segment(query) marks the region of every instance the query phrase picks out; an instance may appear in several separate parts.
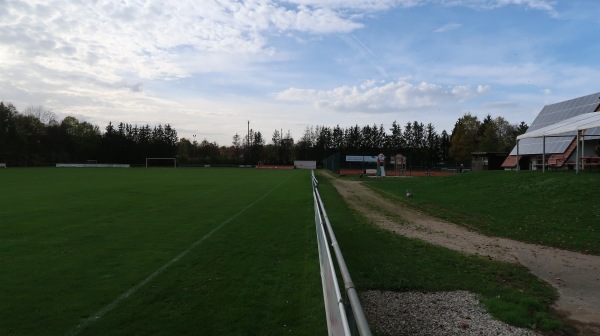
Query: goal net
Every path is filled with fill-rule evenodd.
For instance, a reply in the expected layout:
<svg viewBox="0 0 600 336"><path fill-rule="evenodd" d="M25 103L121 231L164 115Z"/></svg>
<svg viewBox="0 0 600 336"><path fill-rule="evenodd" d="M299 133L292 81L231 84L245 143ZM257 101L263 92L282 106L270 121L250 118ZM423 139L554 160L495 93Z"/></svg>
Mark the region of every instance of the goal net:
<svg viewBox="0 0 600 336"><path fill-rule="evenodd" d="M153 167L157 167L176 168L177 166L177 162L176 158L146 158L146 168Z"/></svg>

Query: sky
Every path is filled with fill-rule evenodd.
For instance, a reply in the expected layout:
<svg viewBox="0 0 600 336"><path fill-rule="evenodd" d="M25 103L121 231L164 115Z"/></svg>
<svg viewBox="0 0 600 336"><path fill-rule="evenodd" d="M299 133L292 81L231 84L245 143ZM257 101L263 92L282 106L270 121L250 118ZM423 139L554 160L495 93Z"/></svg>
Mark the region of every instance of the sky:
<svg viewBox="0 0 600 336"><path fill-rule="evenodd" d="M600 91L600 45L597 41L600 30L600 0L250 0L174 0L170 1L90 0L0 0L0 101L13 103L21 112L30 106L43 106L62 118L70 115L104 129L109 122L143 125L171 124L182 138L199 141L204 139L229 147L235 134L246 136L248 126L270 142L275 130L290 133L297 142L308 127L325 126L383 125L388 130L394 121L403 126L408 122L432 123L438 133L451 132L457 120L468 113L479 118L502 116L512 124L531 123L543 106Z"/></svg>

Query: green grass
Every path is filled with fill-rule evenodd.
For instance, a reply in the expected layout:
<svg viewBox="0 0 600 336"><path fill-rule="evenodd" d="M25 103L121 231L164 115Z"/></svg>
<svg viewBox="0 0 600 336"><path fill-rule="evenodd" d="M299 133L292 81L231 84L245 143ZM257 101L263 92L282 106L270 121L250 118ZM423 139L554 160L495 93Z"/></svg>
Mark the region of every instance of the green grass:
<svg viewBox="0 0 600 336"><path fill-rule="evenodd" d="M488 235L504 237L521 241L599 255L600 251L600 207L596 194L600 187L600 175L596 173L576 174L572 173L513 171L492 171L431 178L370 179L366 183L373 188L412 206L439 217L447 219ZM412 189L413 198L405 197L405 189Z"/></svg>
<svg viewBox="0 0 600 336"><path fill-rule="evenodd" d="M372 290L413 291L433 292L440 291L467 290L478 294L489 312L498 319L516 326L547 331L556 334L572 334L572 329L553 314L550 306L558 297L553 288L530 273L526 268L512 264L498 262L479 257L469 256L441 247L391 233L365 221L363 217L349 209L327 179L323 175L320 179L319 189L353 280L359 291ZM387 182L375 182L379 186Z"/></svg>
<svg viewBox="0 0 600 336"><path fill-rule="evenodd" d="M0 335L7 335L111 335L152 334L273 335L288 334L313 335L326 333L314 224L313 204L308 172L246 169L44 169L0 169L0 275ZM392 234L365 222L364 218L350 210L326 179L320 178L320 190L357 289L440 291L461 289L476 292L493 315L514 325L566 333L570 330L548 308L556 298L556 293L521 267L463 255L450 250ZM425 208L473 227L495 217L477 212L479 207L485 208L484 201L464 199L492 197L464 190L503 187L518 195L516 203L526 198L536 203L539 187L558 189L554 182L567 174L537 174L501 172L497 174L467 174L445 178L406 179L370 181L371 186L389 195L402 195L406 188L413 189L415 197L407 201L413 206ZM573 187L564 199L571 201L579 187L577 183L568 181L560 188ZM502 185L504 176L517 176L520 185ZM479 230L492 234L493 222ZM589 192L587 208L595 209ZM542 210L534 214L550 212L543 201ZM505 207L517 211L524 204ZM576 178L589 179L594 175L581 175ZM479 204L460 208L461 203ZM593 220L588 226L597 231Z"/></svg>
<svg viewBox="0 0 600 336"><path fill-rule="evenodd" d="M0 335L62 335L70 333L90 335L174 335L189 334L266 335L290 333L309 335L322 334L326 331L318 262L309 174L305 171L271 171L232 169L7 169L0 171L1 188L0 200ZM88 318L99 313L101 317L90 322Z"/></svg>

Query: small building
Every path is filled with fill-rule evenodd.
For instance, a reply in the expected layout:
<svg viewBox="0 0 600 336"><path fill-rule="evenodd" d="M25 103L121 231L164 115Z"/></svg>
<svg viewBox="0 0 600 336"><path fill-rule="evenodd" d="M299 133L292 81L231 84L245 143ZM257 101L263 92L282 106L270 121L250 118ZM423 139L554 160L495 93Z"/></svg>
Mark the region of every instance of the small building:
<svg viewBox="0 0 600 336"><path fill-rule="evenodd" d="M475 172L479 171L494 170L500 170L505 169L501 166L509 154L505 152L472 152L471 171Z"/></svg>

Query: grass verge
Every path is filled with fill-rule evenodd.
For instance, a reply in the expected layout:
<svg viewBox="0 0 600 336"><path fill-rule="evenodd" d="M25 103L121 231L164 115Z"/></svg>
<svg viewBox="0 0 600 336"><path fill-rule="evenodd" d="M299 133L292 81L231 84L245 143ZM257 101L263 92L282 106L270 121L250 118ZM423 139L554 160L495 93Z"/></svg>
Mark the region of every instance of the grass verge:
<svg viewBox="0 0 600 336"><path fill-rule="evenodd" d="M468 227L484 234L592 254L600 255L600 204L596 198L596 192L600 187L600 175L593 173L582 174L551 172L543 174L539 172L490 171L442 177L426 177L386 179L369 179L365 182L371 187L385 194L428 213ZM412 189L413 197L409 198L405 197L406 189Z"/></svg>
<svg viewBox="0 0 600 336"><path fill-rule="evenodd" d="M477 293L489 312L495 317L514 326L529 328L555 334L570 334L574 331L554 314L550 307L557 297L555 290L550 286L536 278L523 267L489 260L481 257L469 256L417 240L393 234L365 221L363 217L348 208L328 179L321 176L319 187L337 238L354 281L359 290L421 291L425 292L465 290Z"/></svg>

